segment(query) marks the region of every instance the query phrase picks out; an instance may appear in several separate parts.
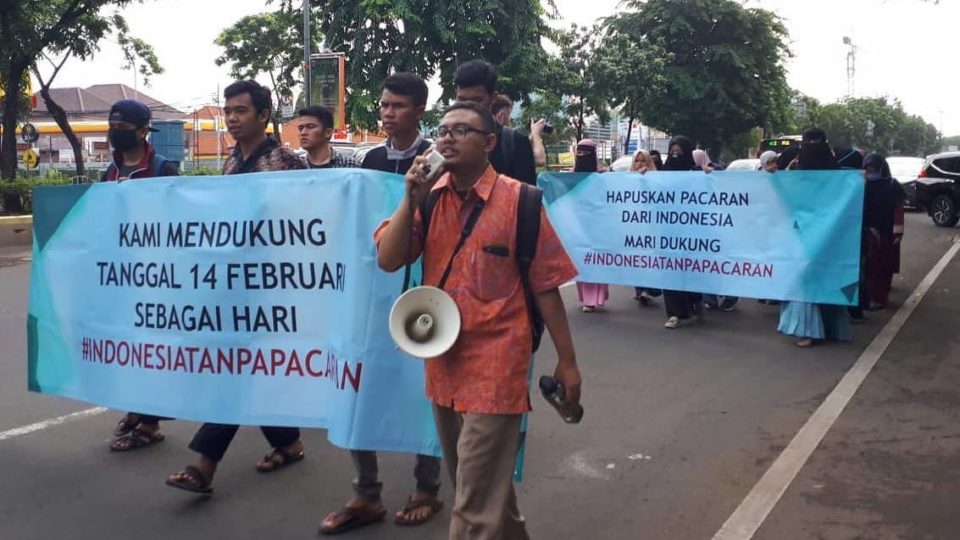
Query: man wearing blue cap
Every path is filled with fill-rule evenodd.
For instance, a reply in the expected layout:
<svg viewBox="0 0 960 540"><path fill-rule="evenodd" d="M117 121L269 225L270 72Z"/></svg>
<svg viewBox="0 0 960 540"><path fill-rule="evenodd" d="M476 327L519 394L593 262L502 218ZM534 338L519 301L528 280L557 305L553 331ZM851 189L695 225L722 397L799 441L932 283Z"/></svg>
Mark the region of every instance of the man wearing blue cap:
<svg viewBox="0 0 960 540"><path fill-rule="evenodd" d="M156 153L153 147L146 139L148 133L156 130L150 127L151 114L149 108L141 102L130 100L124 100L116 102L110 109L108 139L114 150L112 162L102 177L101 181L120 181L161 176L177 176L178 169L175 163ZM131 412L123 416L114 430L115 439L109 444L112 451L122 452L140 449L162 441L165 436L160 432L159 417Z"/></svg>
<svg viewBox="0 0 960 540"><path fill-rule="evenodd" d="M110 108L108 138L114 150L112 162L102 177L102 181L121 181L130 179L178 175L178 169L176 164L157 154L151 144L147 140L147 133L158 131L150 127L151 113L146 104L133 100L120 100Z"/></svg>

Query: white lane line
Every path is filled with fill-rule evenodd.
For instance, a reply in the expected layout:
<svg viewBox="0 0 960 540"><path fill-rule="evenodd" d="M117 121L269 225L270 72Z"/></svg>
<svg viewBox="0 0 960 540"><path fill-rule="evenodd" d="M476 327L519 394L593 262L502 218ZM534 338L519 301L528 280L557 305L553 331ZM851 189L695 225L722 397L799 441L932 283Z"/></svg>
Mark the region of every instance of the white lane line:
<svg viewBox="0 0 960 540"><path fill-rule="evenodd" d="M72 421L101 414L109 409L102 407L95 407L55 418L45 420L32 424L0 432L0 442L31 433L43 430Z"/></svg>
<svg viewBox="0 0 960 540"><path fill-rule="evenodd" d="M800 430L717 533L713 536L713 540L748 540L752 538L854 395L872 369L928 291L960 249L960 243L954 243L924 278L909 297L860 356L857 361Z"/></svg>

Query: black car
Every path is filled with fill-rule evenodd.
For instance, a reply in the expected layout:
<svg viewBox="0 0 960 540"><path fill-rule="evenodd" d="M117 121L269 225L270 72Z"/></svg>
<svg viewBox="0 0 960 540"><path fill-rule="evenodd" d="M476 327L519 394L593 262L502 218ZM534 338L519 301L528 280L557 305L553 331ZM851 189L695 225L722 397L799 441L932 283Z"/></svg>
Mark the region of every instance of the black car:
<svg viewBox="0 0 960 540"><path fill-rule="evenodd" d="M926 209L935 224L942 227L954 227L960 220L960 166L960 152L948 152L928 156L917 179L917 200L921 207Z"/></svg>

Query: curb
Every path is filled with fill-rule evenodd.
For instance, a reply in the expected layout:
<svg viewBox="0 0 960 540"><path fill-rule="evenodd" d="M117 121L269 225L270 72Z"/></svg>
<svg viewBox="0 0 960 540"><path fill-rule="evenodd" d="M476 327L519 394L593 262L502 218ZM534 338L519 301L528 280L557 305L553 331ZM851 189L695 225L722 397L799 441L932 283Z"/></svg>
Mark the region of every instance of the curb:
<svg viewBox="0 0 960 540"><path fill-rule="evenodd" d="M33 219L32 215L26 215L22 216L0 216L0 247L28 246L32 245L33 237Z"/></svg>

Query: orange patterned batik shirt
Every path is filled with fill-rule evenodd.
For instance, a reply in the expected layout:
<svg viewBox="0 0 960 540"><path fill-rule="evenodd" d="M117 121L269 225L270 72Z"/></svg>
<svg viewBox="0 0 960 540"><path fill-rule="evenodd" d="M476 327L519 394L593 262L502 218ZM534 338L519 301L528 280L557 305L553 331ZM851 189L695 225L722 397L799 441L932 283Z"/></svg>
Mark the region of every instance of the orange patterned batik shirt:
<svg viewBox="0 0 960 540"><path fill-rule="evenodd" d="M424 284L437 286L458 241L463 226L477 200L482 199L486 202L473 231L453 261L450 276L444 288L456 302L461 315L462 329L458 340L448 352L426 361L426 396L435 403L462 412L488 414L518 414L530 410L527 379L531 359L532 341L528 312L515 251L520 182L498 174L490 166L463 200L454 190L449 175L442 176L433 189L442 191L433 212L424 255ZM578 272L547 218L546 211L542 210L537 248L530 270L530 284L535 293L549 291L574 278ZM420 255L422 248L420 229L422 221L418 210L415 219L414 259ZM388 222L383 222L374 235L378 243Z"/></svg>

